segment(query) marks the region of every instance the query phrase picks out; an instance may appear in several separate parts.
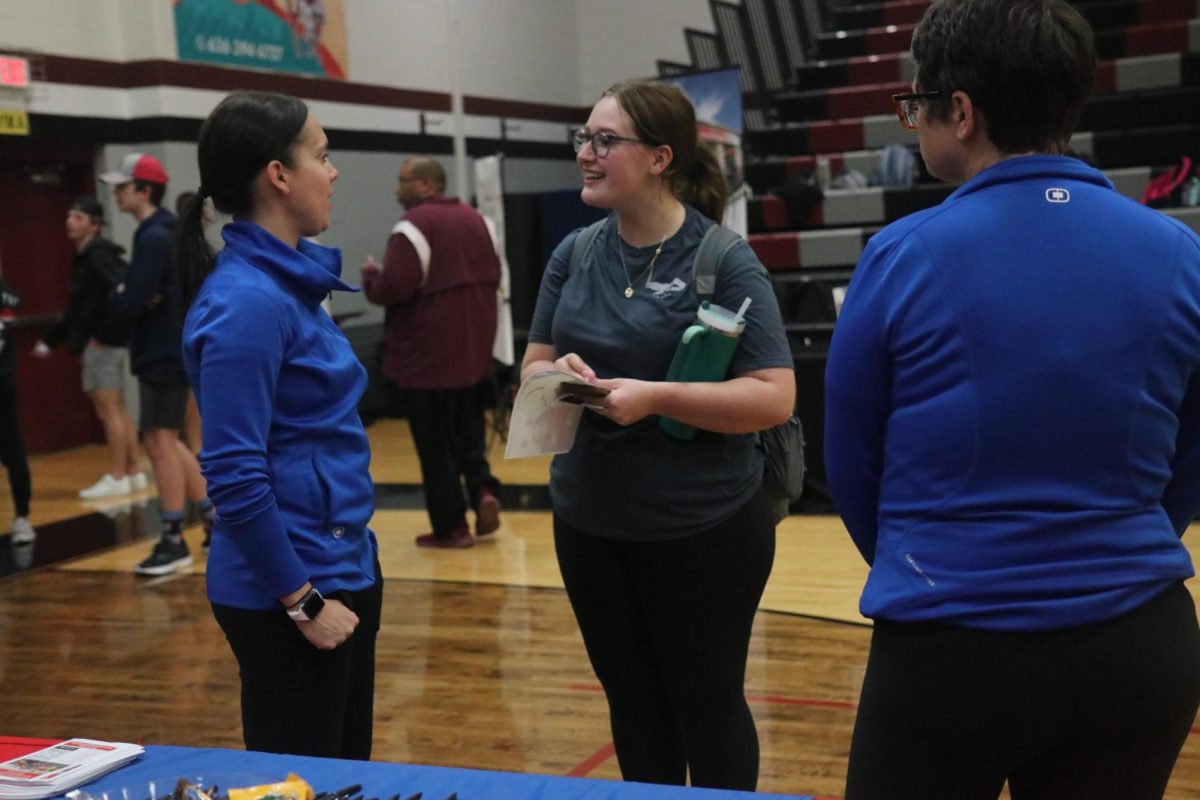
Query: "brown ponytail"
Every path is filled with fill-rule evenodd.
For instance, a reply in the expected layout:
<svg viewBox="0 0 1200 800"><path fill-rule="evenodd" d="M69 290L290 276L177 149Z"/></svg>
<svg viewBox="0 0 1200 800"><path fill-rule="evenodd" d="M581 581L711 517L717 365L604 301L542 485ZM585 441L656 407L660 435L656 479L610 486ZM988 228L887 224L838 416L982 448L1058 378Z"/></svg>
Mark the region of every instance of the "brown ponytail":
<svg viewBox="0 0 1200 800"><path fill-rule="evenodd" d="M655 81L628 81L614 85L603 95L615 97L619 106L630 117L639 140L651 146L666 145L672 148L673 159L665 174L675 196L717 222L722 219L729 189L711 147L699 141L693 104L680 88Z"/></svg>

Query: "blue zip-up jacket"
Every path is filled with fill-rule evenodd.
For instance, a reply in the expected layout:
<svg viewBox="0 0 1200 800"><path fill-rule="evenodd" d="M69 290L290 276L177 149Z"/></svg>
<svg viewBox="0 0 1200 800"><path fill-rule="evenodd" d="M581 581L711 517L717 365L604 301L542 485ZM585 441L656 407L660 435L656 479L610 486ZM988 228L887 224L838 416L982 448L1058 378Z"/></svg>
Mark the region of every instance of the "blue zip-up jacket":
<svg viewBox="0 0 1200 800"><path fill-rule="evenodd" d="M867 617L904 621L937 620L971 627L1020 631L1057 629L1106 620L1142 605L1169 585L1194 574L1180 537L1200 505L1200 238L1178 222L1119 195L1103 175L1073 158L1029 155L1000 162L976 175L940 205L891 224L871 239L854 274L831 344L826 379L825 461L833 499L855 543L871 567L860 605Z"/></svg>
<svg viewBox="0 0 1200 800"><path fill-rule="evenodd" d="M181 359L181 299L174 257L174 240L175 216L165 209L159 208L139 224L133 237L133 249L122 292L113 292L111 299L114 309L132 320L129 344L131 371L142 381L170 385L185 385L187 381Z"/></svg>
<svg viewBox="0 0 1200 800"><path fill-rule="evenodd" d="M377 543L368 523L373 513L374 491L369 472L369 445L356 409L368 379L345 337L320 305L328 291L355 291L341 281L341 251L302 241L295 250L252 222L237 220L222 229L225 246L187 314L184 330L184 360L203 418L201 463L217 516L207 570L208 596L213 603L247 609L269 609L308 580L324 594L337 590L357 591L373 585Z"/></svg>

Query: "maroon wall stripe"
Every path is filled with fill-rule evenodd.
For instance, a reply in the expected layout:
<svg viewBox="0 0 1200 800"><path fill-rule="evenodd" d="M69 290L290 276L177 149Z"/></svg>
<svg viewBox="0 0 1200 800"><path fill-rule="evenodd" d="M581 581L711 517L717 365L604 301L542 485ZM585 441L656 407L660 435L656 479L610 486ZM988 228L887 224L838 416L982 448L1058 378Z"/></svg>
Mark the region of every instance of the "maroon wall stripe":
<svg viewBox="0 0 1200 800"><path fill-rule="evenodd" d="M395 88L376 85L161 59L126 62L120 62L56 55L35 55L45 68L43 80L50 83L124 89L163 86L228 92L237 89L276 91L311 99L381 107L451 112L451 99L448 93ZM492 98L465 96L464 111L471 114L582 124L590 112L590 107L558 105Z"/></svg>
<svg viewBox="0 0 1200 800"><path fill-rule="evenodd" d="M227 92L237 89L276 91L312 99L387 107L449 112L451 107L449 94L394 88L374 85L261 71L245 70L212 65L156 59L124 63L56 55L41 56L45 67L45 81L52 83L127 89L162 86Z"/></svg>
<svg viewBox="0 0 1200 800"><path fill-rule="evenodd" d="M591 106L565 106L470 96L464 96L464 109L466 113L484 116L506 117L557 122L563 122L569 124L584 125L591 111Z"/></svg>

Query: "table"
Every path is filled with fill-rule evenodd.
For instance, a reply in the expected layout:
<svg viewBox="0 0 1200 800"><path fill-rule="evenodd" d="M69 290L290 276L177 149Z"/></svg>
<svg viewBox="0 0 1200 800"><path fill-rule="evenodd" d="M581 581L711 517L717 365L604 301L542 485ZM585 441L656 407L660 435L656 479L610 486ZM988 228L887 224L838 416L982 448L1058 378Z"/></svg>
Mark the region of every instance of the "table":
<svg viewBox="0 0 1200 800"><path fill-rule="evenodd" d="M179 777L201 778L237 775L282 779L289 770L303 777L317 792L332 791L354 784L361 784L363 797L386 799L397 793L402 799L421 791L425 800L445 800L455 793L459 800L724 800L780 800L798 797L628 783L614 781L390 763L352 761L229 750L147 744L144 757L82 788L92 793L115 792L125 787L147 788L153 780L159 793L170 789ZM30 743L25 753L46 745L44 741L0 738L0 753L5 742L23 741ZM131 794L125 800L144 800L150 792ZM798 800L817 800L808 795Z"/></svg>

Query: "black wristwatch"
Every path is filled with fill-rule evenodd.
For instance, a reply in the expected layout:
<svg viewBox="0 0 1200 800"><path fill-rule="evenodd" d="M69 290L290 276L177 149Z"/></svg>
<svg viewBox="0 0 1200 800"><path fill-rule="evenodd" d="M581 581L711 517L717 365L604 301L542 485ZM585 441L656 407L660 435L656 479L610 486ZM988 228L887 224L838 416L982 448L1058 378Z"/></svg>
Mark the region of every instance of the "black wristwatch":
<svg viewBox="0 0 1200 800"><path fill-rule="evenodd" d="M317 589L314 587L309 589L299 601L286 609L288 616L295 621L313 621L325 606L325 600Z"/></svg>

